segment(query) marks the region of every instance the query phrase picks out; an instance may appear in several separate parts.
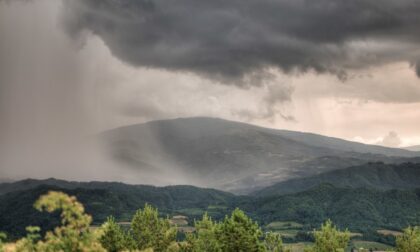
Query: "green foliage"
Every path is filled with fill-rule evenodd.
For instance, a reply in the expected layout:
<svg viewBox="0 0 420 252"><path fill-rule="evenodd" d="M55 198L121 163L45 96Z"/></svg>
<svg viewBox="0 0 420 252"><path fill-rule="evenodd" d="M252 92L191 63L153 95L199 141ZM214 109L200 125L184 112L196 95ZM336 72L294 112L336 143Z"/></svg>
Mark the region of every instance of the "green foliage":
<svg viewBox="0 0 420 252"><path fill-rule="evenodd" d="M151 248L158 252L160 251L164 251L175 241L176 237L176 229L170 225L169 219L166 219L159 218L158 211L154 208L147 204L146 204L143 210L138 210L133 217L131 224L131 233L133 236L136 248L140 250Z"/></svg>
<svg viewBox="0 0 420 252"><path fill-rule="evenodd" d="M218 240L219 240L223 252L232 252L241 251L254 252L265 251L265 246L261 240L263 235L261 230L257 223L253 222L244 212L236 208L232 213L230 217L226 216L223 222L221 222L217 231Z"/></svg>
<svg viewBox="0 0 420 252"><path fill-rule="evenodd" d="M42 236L38 233L40 232L40 228L39 227L31 226L26 227L27 233L26 237L19 240L16 245L16 252L33 252L37 251L37 242L41 237Z"/></svg>
<svg viewBox="0 0 420 252"><path fill-rule="evenodd" d="M52 231L47 232L44 241L38 242L39 249L42 251L86 251L105 251L100 244L95 238L94 234L89 229L92 219L89 215L85 214L83 205L77 201L75 197L71 197L64 193L51 191L47 194L40 197L40 199L34 204L35 208L41 211L53 212L57 210L61 210L61 226L57 227Z"/></svg>
<svg viewBox="0 0 420 252"><path fill-rule="evenodd" d="M330 218L340 228L346 227L352 230L360 232L382 228L393 229L401 229L409 225L420 225L420 189L400 191L400 190L381 191L363 188L356 189L346 188L338 188L328 184L324 184L307 191L295 194L256 198L250 200L239 206L248 212L252 213L252 216L262 223L268 223L281 220L294 221L305 224L309 229L319 226L324 220Z"/></svg>
<svg viewBox="0 0 420 252"><path fill-rule="evenodd" d="M1 232L0 233L0 252L3 252L4 251L3 247L4 245L3 246L3 241L7 238L6 234L5 234Z"/></svg>
<svg viewBox="0 0 420 252"><path fill-rule="evenodd" d="M347 230L344 232L339 231L332 223L329 219L320 227L322 228L318 231L314 231L315 242L314 246L305 249L305 251L310 252L344 252L349 242L350 238L350 234Z"/></svg>
<svg viewBox="0 0 420 252"><path fill-rule="evenodd" d="M50 191L50 192L40 197L35 203L34 207L40 211L46 211L50 213L59 210L61 211L61 226L56 227L53 231L47 232L44 238L35 243L35 240L39 238L39 228L35 227L27 227L28 233L27 237L17 242L17 250L20 251L30 252L35 251L53 251L76 252L82 251L97 252L105 251L97 240L93 232L91 232L89 228L91 221L91 217L84 213L83 205L78 202L75 197L71 197L61 192Z"/></svg>
<svg viewBox="0 0 420 252"><path fill-rule="evenodd" d="M126 185L121 183L100 183L93 182L85 185L87 188L81 188L65 189L70 186L63 183L62 187L54 186L42 186L22 191L0 195L0 224L1 230L7 233L9 239L16 239L26 235L25 227L31 225L39 226L42 230L41 233L51 230L61 222L58 213L48 214L44 212L40 212L33 208L33 204L40 196L45 194L49 191L61 191L69 195L74 195L84 205L86 213L90 214L93 218L93 224L99 225L106 221L108 216L113 216L118 220L130 220L140 206L143 206L148 203L158 208L163 215L175 213L181 214L183 209L197 208L202 211L185 214L191 219L199 219L209 206L219 206L219 208L208 211L213 218L221 219L232 210L228 205L236 203L236 197L232 194L211 189L205 189L189 186L177 186L163 187ZM73 187L77 187L79 183L68 182Z"/></svg>
<svg viewBox="0 0 420 252"><path fill-rule="evenodd" d="M420 165L417 163L408 163L394 164L379 162L370 162L359 165L361 160L353 159L352 162L357 166L349 165L345 165L344 169L339 169L340 165L349 164L343 160L338 158L335 163L330 163L334 158L330 160L321 160L323 164L329 163L335 169L333 170L308 177L292 179L280 182L268 187L262 189L253 193L253 195L262 197L265 196L271 196L283 194L291 194L308 190L324 183L328 183L341 188L369 188L382 190L403 189L414 189L419 187L420 181Z"/></svg>
<svg viewBox="0 0 420 252"><path fill-rule="evenodd" d="M396 251L399 252L419 252L420 250L420 228L418 227L410 227L406 229L405 229L403 234L402 235L397 237L396 240Z"/></svg>
<svg viewBox="0 0 420 252"><path fill-rule="evenodd" d="M84 208L82 204L77 201L75 197L69 196L67 194L60 192L51 191L46 194L47 195L43 195L35 202L34 206L37 210L41 211L45 211L51 213L58 210L61 210L61 221L62 227L57 231L60 232L65 228L72 228L79 231L87 231L92 220L91 216L84 213Z"/></svg>
<svg viewBox="0 0 420 252"><path fill-rule="evenodd" d="M285 252L281 238L279 234L269 232L263 237L262 232L258 224L254 222L242 211L236 208L228 218L228 216L221 222L215 222L206 214L203 215L202 220L195 222L195 232L192 234L188 234L185 242L180 243L180 250L184 252L200 252L204 251L208 252L241 251L250 251Z"/></svg>
<svg viewBox="0 0 420 252"><path fill-rule="evenodd" d="M99 240L101 244L107 251L112 252L116 252L121 251L128 248L130 246L127 244L128 238L125 236L127 236L118 223L116 223L114 217L110 216L107 220L101 227L102 234L101 235L99 239Z"/></svg>
<svg viewBox="0 0 420 252"><path fill-rule="evenodd" d="M371 232L373 237L374 230L382 228L399 230L410 225L416 226L420 224L420 190L404 190L379 191L364 188L356 189L349 189L337 188L330 185L321 185L308 191L296 194L257 198L231 195L223 192L192 187L168 187L160 188L144 186L133 186L115 183L106 184L106 188L101 184L91 184L92 188L64 189L54 188L76 196L85 207L86 211L94 217L93 223L98 225L105 221L107 216L115 216L116 220L129 220L138 208L148 202L159 209L162 214L182 214L187 216L191 219L201 219L202 214L206 212L215 220L220 220L237 206L248 213L252 218L262 224L267 224L278 221L293 221L304 224L303 229L307 231L319 226L326 219L330 217L339 228L346 227L353 231L364 233ZM39 212L33 209L33 202L41 195L49 191L52 187L42 187L0 196L0 226L8 235L9 240L19 238L26 234L25 227L29 225L40 226L42 235L45 231L51 230L60 223L58 213L48 214ZM209 211L208 206L213 206Z"/></svg>
<svg viewBox="0 0 420 252"><path fill-rule="evenodd" d="M221 245L219 241L217 236L217 232L219 225L212 220L206 212L203 216L201 221L196 221L194 227L195 225L195 232L187 235L186 240L187 244L183 246L183 251L199 252L203 251L212 252L221 252Z"/></svg>
<svg viewBox="0 0 420 252"><path fill-rule="evenodd" d="M268 252L282 252L284 251L283 244L280 234L278 234L271 232L269 232L265 234L265 245Z"/></svg>
<svg viewBox="0 0 420 252"><path fill-rule="evenodd" d="M175 243L176 230L167 219L160 218L157 210L149 205L145 205L144 209L138 210L132 219L130 231L126 233L118 224L113 217L109 217L96 234L88 228L92 219L84 213L84 208L75 198L59 192L50 192L42 197L34 204L37 209L49 212L61 210L61 226L55 228L54 231L49 231L42 240L37 227L27 227L28 235L17 242L16 247L17 252L59 251L70 252L89 251L93 252L106 250L111 252L136 250L145 251L160 251L171 252L186 251L197 252L206 251L210 252L235 251L272 251L278 252L283 251L280 236L267 235L266 241L262 241L262 232L257 223L253 222L245 213L238 209L232 212L231 216L225 218L223 222L215 223L206 213L201 221L195 222L195 233L188 235L186 241L181 243Z"/></svg>
<svg viewBox="0 0 420 252"><path fill-rule="evenodd" d="M195 222L195 232L187 235L186 241L175 243L176 230L170 223L168 219L160 218L157 210L149 205L137 211L133 217L130 230L125 232L112 216L95 232L90 229L91 217L84 213L84 208L75 198L60 192L50 192L44 195L35 203L35 207L41 211L54 212L60 209L61 225L50 231L43 238L40 233L40 227L27 226L27 235L14 244L15 252L53 252L57 251L68 252L140 251L147 252L159 251L166 252L241 252L282 252L291 251L285 249L280 234L269 232L264 235L257 223L251 220L243 211L236 209L222 221L216 222L205 213L201 220ZM315 243L312 247L306 247L305 252L344 252L350 240L350 235L349 231L341 232L328 220L322 225L320 230L313 232ZM397 238L397 252L420 252L420 227L406 229L403 234ZM2 241L6 237L0 234L0 251L2 252ZM290 224L279 225L283 228L290 228L294 226Z"/></svg>

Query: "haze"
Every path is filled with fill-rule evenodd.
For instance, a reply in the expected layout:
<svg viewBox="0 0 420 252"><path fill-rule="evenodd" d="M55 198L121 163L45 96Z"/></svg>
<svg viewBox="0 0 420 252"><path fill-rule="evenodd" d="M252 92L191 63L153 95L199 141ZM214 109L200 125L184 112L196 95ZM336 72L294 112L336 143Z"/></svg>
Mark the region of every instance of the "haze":
<svg viewBox="0 0 420 252"><path fill-rule="evenodd" d="M161 119L202 116L222 118L273 128L310 132L366 143L395 147L420 145L420 19L420 5L416 0L386 1L281 0L211 1L184 0L171 2L161 0L153 1L125 0L121 1L65 0L0 1L0 178L7 179L55 177L78 180L115 180L139 182L131 179L135 171L114 165L95 138L98 133L117 127ZM187 183L180 176L179 183Z"/></svg>

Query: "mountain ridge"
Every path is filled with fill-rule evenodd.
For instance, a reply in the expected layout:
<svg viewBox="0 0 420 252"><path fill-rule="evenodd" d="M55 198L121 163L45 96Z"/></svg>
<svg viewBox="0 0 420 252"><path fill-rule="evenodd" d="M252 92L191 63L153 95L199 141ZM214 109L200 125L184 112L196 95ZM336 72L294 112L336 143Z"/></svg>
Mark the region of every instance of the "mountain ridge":
<svg viewBox="0 0 420 252"><path fill-rule="evenodd" d="M412 146L404 147L403 149L411 151L418 152L420 151L420 145L416 145Z"/></svg>
<svg viewBox="0 0 420 252"><path fill-rule="evenodd" d="M214 117L203 117L180 117L172 119L165 119L149 121L144 123L135 124L123 126L108 130L102 132L102 134L111 132L117 130L122 130L134 127L145 125L157 124L170 122L183 121L205 120L208 121L219 121L227 123L240 125L244 127L251 127L260 130L272 133L276 132L284 136L288 136L291 140L295 140L299 139L307 144L310 141L305 141L301 138L305 137L318 138L322 138L340 142L344 143L353 144L360 146L373 147L378 149L378 153L373 151L373 153L377 154L381 154L390 152L395 151L402 154L402 156L410 156L410 157L419 155L420 157L420 149L413 152L419 152L418 154L407 152L408 149L416 148L420 148L420 145L401 148L391 147L373 144L367 144L359 142L347 140L341 138L324 135L311 132L300 131L296 131L284 129L279 129L260 126L243 122L237 121ZM313 143L308 145L319 147L320 143L316 144ZM354 151L356 150L350 149L348 151ZM359 148L356 152L360 152ZM381 149L384 152L380 152Z"/></svg>
<svg viewBox="0 0 420 252"><path fill-rule="evenodd" d="M141 172L142 183L157 178L167 178L174 183L185 183L204 187L208 187L245 194L283 180L314 175L318 173L339 168L343 168L372 161L380 161L389 163L401 162L401 159L414 157L420 154L406 150L377 146L373 146L319 135L315 134L265 128L258 126L216 118L201 117L153 121L141 124L125 126L107 131L100 134L110 154L119 164ZM336 162L324 161L324 157L333 157Z"/></svg>
<svg viewBox="0 0 420 252"><path fill-rule="evenodd" d="M420 188L420 163L387 164L380 162L368 163L360 166L356 166L343 169L335 170L304 178L293 179L277 183L273 185L252 193L255 196L266 196L296 193L310 189L324 183L329 183L339 188L367 188L379 190L406 189L411 189Z"/></svg>

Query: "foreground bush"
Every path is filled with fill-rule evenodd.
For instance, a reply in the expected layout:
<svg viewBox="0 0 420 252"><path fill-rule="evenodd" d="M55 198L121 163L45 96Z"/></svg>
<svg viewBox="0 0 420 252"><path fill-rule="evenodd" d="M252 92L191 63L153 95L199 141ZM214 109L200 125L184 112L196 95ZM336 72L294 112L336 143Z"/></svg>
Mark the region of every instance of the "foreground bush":
<svg viewBox="0 0 420 252"><path fill-rule="evenodd" d="M226 217L220 225L217 235L221 245L222 251L229 252L243 251L256 252L265 251L265 247L262 241L262 237L263 233L257 223L253 222L250 218L246 216L244 212L236 208L232 213L230 217Z"/></svg>
<svg viewBox="0 0 420 252"><path fill-rule="evenodd" d="M5 234L0 232L0 252L3 252L4 250L3 245L4 247L3 242L6 238L6 235Z"/></svg>
<svg viewBox="0 0 420 252"><path fill-rule="evenodd" d="M94 233L90 230L90 226L92 219L90 216L84 213L83 205L78 202L75 197L71 197L61 192L49 192L48 194L41 196L34 206L40 211L46 211L50 213L59 210L61 211L61 226L56 227L53 231L48 231L43 239L39 239L39 228L35 227L28 227L28 236L18 241L16 245L16 251L67 251L75 252L80 251L99 252L106 251L101 245Z"/></svg>
<svg viewBox="0 0 420 252"><path fill-rule="evenodd" d="M399 252L419 252L420 250L420 228L418 227L410 227L406 229L405 229L403 234L402 235L397 237L396 242L396 251Z"/></svg>
<svg viewBox="0 0 420 252"><path fill-rule="evenodd" d="M133 237L135 245L135 248L141 250L149 248L153 248L157 252L165 251L171 244L171 243L175 242L177 232L176 228L172 227L168 219L159 218L158 210L146 204L145 208L142 211L141 209L136 212L131 222L131 233Z"/></svg>
<svg viewBox="0 0 420 252"><path fill-rule="evenodd" d="M187 252L197 252L201 251L212 252L218 252L222 251L221 245L218 238L218 231L219 227L217 223L213 222L211 218L206 214L204 214L201 221L196 221L194 225L195 229L195 232L186 236L186 242L181 244L181 250Z"/></svg>
<svg viewBox="0 0 420 252"><path fill-rule="evenodd" d="M112 217L109 217L105 223L101 227L102 234L100 236L99 241L106 250L110 252L116 252L125 250L129 248L134 248L134 243L129 239L129 235L124 232L119 224L114 221L116 220Z"/></svg>
<svg viewBox="0 0 420 252"><path fill-rule="evenodd" d="M344 252L348 245L350 238L350 234L347 230L344 232L339 231L332 223L329 219L321 227L320 231L314 231L315 242L314 246L305 249L305 252Z"/></svg>

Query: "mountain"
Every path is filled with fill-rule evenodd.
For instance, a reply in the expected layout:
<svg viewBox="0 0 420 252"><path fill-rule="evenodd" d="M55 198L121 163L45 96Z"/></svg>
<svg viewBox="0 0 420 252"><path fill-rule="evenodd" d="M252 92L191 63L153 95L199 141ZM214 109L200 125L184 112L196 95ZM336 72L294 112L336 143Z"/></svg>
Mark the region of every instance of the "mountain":
<svg viewBox="0 0 420 252"><path fill-rule="evenodd" d="M248 193L283 180L314 175L325 171L363 164L370 161L381 161L389 163L404 162L406 158L419 156L420 154L406 150L369 145L308 133L270 129L242 123L213 118L206 118L198 117L156 121L114 129L100 134L110 154L120 165L139 172L138 183L149 183L161 180L163 184L183 183L226 190L238 193Z"/></svg>
<svg viewBox="0 0 420 252"><path fill-rule="evenodd" d="M274 221L293 221L303 224L306 230L311 230L328 218L332 219L340 228L348 227L353 231L376 233L377 228L400 229L407 226L420 224L420 189L383 191L364 188L338 188L330 184L321 184L309 190L293 194L258 197L250 196L236 196L232 194L216 190L199 188L191 186L174 186L164 187L142 186L103 182L87 183L65 182L64 187L48 185L38 181L40 185L30 189L15 191L0 195L0 230L7 232L9 237L13 239L25 235L25 227L29 225L40 226L44 232L59 223L58 213L51 214L41 213L33 208L33 204L39 196L51 190L59 190L75 196L85 206L86 212L92 215L95 225L102 223L108 215L113 215L119 221L129 221L134 212L148 203L158 208L162 216L183 215L187 216L191 221L200 217L206 212L215 219L220 219L237 207L241 208L262 226ZM65 181L54 181L58 184Z"/></svg>
<svg viewBox="0 0 420 252"><path fill-rule="evenodd" d="M277 183L273 185L253 193L253 195L260 196L265 196L287 194L304 191L324 183L328 183L341 188L371 188L380 190L401 189L409 189L420 188L420 163L406 163L397 165L393 164L385 164L381 162L377 162L375 163L368 163L363 165L322 173L318 175L297 179L293 179Z"/></svg>
<svg viewBox="0 0 420 252"><path fill-rule="evenodd" d="M417 146L411 146L403 148L403 149L411 151L420 152L420 145L415 145Z"/></svg>

